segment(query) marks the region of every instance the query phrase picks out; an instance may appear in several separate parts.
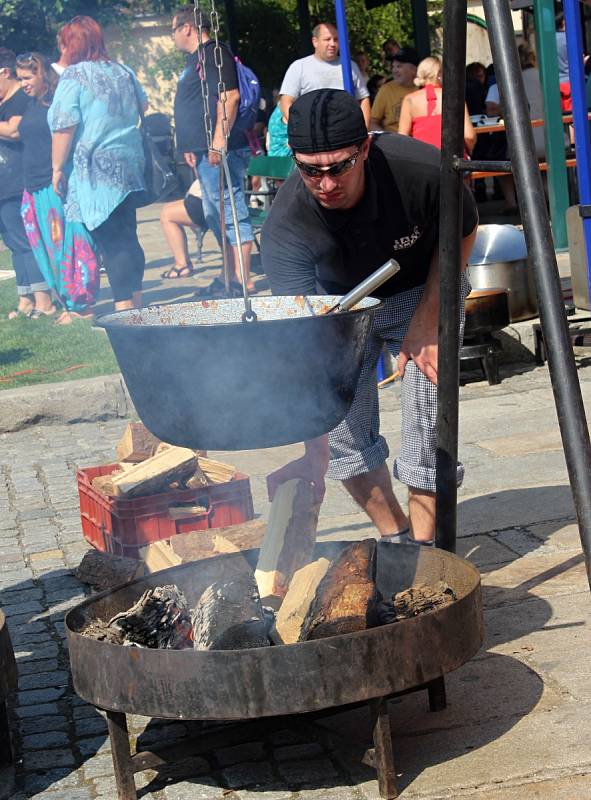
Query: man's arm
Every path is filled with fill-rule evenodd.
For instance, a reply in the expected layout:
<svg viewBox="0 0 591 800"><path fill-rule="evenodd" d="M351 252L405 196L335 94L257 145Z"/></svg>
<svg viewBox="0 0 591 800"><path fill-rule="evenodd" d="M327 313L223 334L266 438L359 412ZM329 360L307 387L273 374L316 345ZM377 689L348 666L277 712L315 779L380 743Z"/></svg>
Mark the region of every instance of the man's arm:
<svg viewBox="0 0 591 800"><path fill-rule="evenodd" d="M0 138L12 140L18 140L19 138L18 128L21 122L22 116L12 116L6 121L0 122Z"/></svg>
<svg viewBox="0 0 591 800"><path fill-rule="evenodd" d="M224 129L223 112L223 105L221 100L218 100L216 111L216 124L212 139L212 145L214 149L209 151L208 159L210 164L214 165L220 163L221 157L218 151L225 147L226 141ZM229 133L235 121L238 111L240 99L239 89L226 90L226 98L225 103L227 122L227 133Z"/></svg>
<svg viewBox="0 0 591 800"><path fill-rule="evenodd" d="M366 126L369 132L371 121L371 109L370 102L368 97L367 97L360 100L360 107L363 114Z"/></svg>
<svg viewBox="0 0 591 800"><path fill-rule="evenodd" d="M296 98L288 95L281 95L279 99L279 104L283 119L287 123L289 115L289 111L291 106L294 102Z"/></svg>
<svg viewBox="0 0 591 800"><path fill-rule="evenodd" d="M412 359L416 365L432 383L437 384L438 332L439 306L439 264L438 249L436 248L432 257L429 272L421 300L417 306L406 334L401 346L398 362L398 368L402 378L407 362ZM476 225L470 234L464 237L461 244L461 272L466 269L469 255L475 240L478 226Z"/></svg>

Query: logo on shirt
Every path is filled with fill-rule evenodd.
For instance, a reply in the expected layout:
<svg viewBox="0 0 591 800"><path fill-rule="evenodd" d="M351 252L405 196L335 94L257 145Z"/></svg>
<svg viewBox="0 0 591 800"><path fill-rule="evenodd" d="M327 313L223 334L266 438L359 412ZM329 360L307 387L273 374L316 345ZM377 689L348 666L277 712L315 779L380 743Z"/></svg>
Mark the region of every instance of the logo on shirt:
<svg viewBox="0 0 591 800"><path fill-rule="evenodd" d="M394 251L404 250L409 248L413 246L418 239L422 236L422 232L416 224L412 232L409 236L404 236L398 239L394 240L392 247Z"/></svg>

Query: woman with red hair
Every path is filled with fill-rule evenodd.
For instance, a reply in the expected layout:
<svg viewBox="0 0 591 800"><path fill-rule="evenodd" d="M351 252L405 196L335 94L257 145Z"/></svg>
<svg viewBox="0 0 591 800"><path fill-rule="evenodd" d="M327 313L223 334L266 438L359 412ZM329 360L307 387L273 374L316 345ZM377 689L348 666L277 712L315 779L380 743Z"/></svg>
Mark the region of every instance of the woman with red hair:
<svg viewBox="0 0 591 800"><path fill-rule="evenodd" d="M52 157L53 187L65 200L66 219L80 219L91 233L101 252L111 287L116 311L140 306L145 257L137 236L136 210L138 193L144 189L144 160L141 136L138 128L139 105L146 106L146 98L132 71L109 58L100 25L90 17L78 16L62 27L59 34L60 62L67 64L58 84L48 116L53 136Z"/></svg>

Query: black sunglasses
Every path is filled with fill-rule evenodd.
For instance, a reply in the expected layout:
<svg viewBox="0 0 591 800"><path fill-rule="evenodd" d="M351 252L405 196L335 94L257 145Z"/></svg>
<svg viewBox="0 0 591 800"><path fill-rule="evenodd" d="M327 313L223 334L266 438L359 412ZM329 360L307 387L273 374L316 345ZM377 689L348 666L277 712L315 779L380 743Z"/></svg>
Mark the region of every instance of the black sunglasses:
<svg viewBox="0 0 591 800"><path fill-rule="evenodd" d="M344 174L352 169L356 164L360 154L362 147L361 145L354 154L343 160L328 166L321 167L301 162L294 156L295 163L299 170L306 176L312 178L320 178L324 175L328 175L332 177L336 177Z"/></svg>

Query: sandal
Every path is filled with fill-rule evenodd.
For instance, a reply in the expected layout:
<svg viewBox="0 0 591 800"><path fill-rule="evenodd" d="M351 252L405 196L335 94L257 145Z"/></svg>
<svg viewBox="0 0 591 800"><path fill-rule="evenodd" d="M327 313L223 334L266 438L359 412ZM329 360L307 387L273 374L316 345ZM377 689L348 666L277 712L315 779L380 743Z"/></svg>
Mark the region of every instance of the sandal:
<svg viewBox="0 0 591 800"><path fill-rule="evenodd" d="M195 273L192 267L187 265L181 266L174 265L166 271L160 274L162 279L169 279L173 280L183 278L187 278L191 277Z"/></svg>
<svg viewBox="0 0 591 800"><path fill-rule="evenodd" d="M29 318L37 320L43 317L53 317L57 313L57 309L54 305L51 310L45 311L35 308L31 313Z"/></svg>
<svg viewBox="0 0 591 800"><path fill-rule="evenodd" d="M7 316L7 319L12 321L21 317L27 318L28 319L32 317L35 311L34 307L29 308L31 309L25 310L17 308L10 311Z"/></svg>

